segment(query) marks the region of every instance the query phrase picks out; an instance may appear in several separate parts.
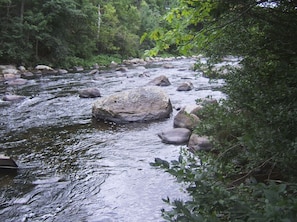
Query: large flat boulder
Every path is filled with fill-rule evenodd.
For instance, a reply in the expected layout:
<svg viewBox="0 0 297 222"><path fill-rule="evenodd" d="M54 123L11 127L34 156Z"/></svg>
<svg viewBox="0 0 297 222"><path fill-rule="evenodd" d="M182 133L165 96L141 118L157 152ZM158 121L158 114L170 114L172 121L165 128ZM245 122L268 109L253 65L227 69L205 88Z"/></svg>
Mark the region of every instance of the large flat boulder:
<svg viewBox="0 0 297 222"><path fill-rule="evenodd" d="M119 123L136 122L142 122L163 119L169 117L172 111L172 106L170 100L168 96L160 87L151 86L144 87L128 90L110 95L110 96L99 99L94 103L92 111L93 117L99 120L106 120Z"/></svg>

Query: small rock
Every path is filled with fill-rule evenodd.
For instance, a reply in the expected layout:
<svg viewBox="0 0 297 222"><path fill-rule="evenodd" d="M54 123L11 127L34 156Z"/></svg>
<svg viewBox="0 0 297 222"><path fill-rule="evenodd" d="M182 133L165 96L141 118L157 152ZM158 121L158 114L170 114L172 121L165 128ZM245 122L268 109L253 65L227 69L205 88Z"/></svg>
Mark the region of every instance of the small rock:
<svg viewBox="0 0 297 222"><path fill-rule="evenodd" d="M94 69L90 71L89 70L88 74L91 75L99 74L99 70L98 69Z"/></svg>
<svg viewBox="0 0 297 222"><path fill-rule="evenodd" d="M76 66L74 67L73 68L74 72L80 72L84 71L84 68L80 66Z"/></svg>
<svg viewBox="0 0 297 222"><path fill-rule="evenodd" d="M143 73L139 74L138 78L139 77L150 77L150 72L148 71L144 71Z"/></svg>
<svg viewBox="0 0 297 222"><path fill-rule="evenodd" d="M45 65L37 65L35 68L35 70L46 71L53 71L53 68L50 67Z"/></svg>
<svg viewBox="0 0 297 222"><path fill-rule="evenodd" d="M192 152L199 151L210 151L212 149L212 145L208 138L204 136L200 136L196 134L192 134L189 140L188 147Z"/></svg>
<svg viewBox="0 0 297 222"><path fill-rule="evenodd" d="M201 111L203 108L203 106L198 106L197 104L197 106L191 109L189 113L193 114L197 116L199 117L197 118L203 118L202 114L201 116Z"/></svg>
<svg viewBox="0 0 297 222"><path fill-rule="evenodd" d="M93 69L99 69L100 68L98 64L99 63L95 63L93 66Z"/></svg>
<svg viewBox="0 0 297 222"><path fill-rule="evenodd" d="M190 130L192 130L199 124L200 120L196 115L185 112L184 109L183 109L178 112L179 113L175 116L174 121L174 127L179 128L186 128Z"/></svg>
<svg viewBox="0 0 297 222"><path fill-rule="evenodd" d="M26 98L25 96L15 95L4 95L2 98L3 101L17 102L22 100Z"/></svg>
<svg viewBox="0 0 297 222"><path fill-rule="evenodd" d="M170 81L169 80L165 75L160 75L162 76L157 77L149 82L148 84L150 85L161 86L167 86L171 85Z"/></svg>
<svg viewBox="0 0 297 222"><path fill-rule="evenodd" d="M9 81L15 79L19 77L19 75L11 73L5 73L7 74L3 74L4 80Z"/></svg>
<svg viewBox="0 0 297 222"><path fill-rule="evenodd" d="M128 68L123 66L116 68L116 71L127 72L128 70Z"/></svg>
<svg viewBox="0 0 297 222"><path fill-rule="evenodd" d="M101 95L99 89L95 88L89 88L81 90L79 92L79 97L84 98L93 98L100 97Z"/></svg>
<svg viewBox="0 0 297 222"><path fill-rule="evenodd" d="M176 128L163 132L159 133L158 135L161 139L163 143L180 145L184 144L188 144L187 143L190 137L191 133L192 132L188 129L184 128Z"/></svg>
<svg viewBox="0 0 297 222"><path fill-rule="evenodd" d="M186 83L182 83L177 89L177 91L189 91L193 89L193 84L190 82L184 82Z"/></svg>
<svg viewBox="0 0 297 222"><path fill-rule="evenodd" d="M201 100L200 104L203 105L212 104L216 104L219 102L215 99L211 98L205 98L201 99Z"/></svg>
<svg viewBox="0 0 297 222"><path fill-rule="evenodd" d="M5 156L1 154L0 155L0 168L3 168L1 169L6 168L10 169L13 168L17 168L18 166L14 160L10 157Z"/></svg>
<svg viewBox="0 0 297 222"><path fill-rule="evenodd" d="M58 74L67 74L69 72L65 69L59 69L57 70Z"/></svg>
<svg viewBox="0 0 297 222"><path fill-rule="evenodd" d="M33 77L35 75L31 72L26 71L21 74L22 77L27 77L25 78L29 77Z"/></svg>
<svg viewBox="0 0 297 222"><path fill-rule="evenodd" d="M109 66L110 68L114 68L118 66L118 63L117 63L113 61L112 61Z"/></svg>
<svg viewBox="0 0 297 222"><path fill-rule="evenodd" d="M26 84L28 80L20 78L18 78L16 79L10 80L5 83L8 85L13 86L22 85Z"/></svg>
<svg viewBox="0 0 297 222"><path fill-rule="evenodd" d="M166 63L161 66L166 69L170 69L174 68L173 64L169 63Z"/></svg>
<svg viewBox="0 0 297 222"><path fill-rule="evenodd" d="M19 70L22 72L26 72L26 68L23 66L19 66L18 69Z"/></svg>
<svg viewBox="0 0 297 222"><path fill-rule="evenodd" d="M1 73L6 74L17 74L20 72L14 67L9 67L9 66L1 71L3 72Z"/></svg>

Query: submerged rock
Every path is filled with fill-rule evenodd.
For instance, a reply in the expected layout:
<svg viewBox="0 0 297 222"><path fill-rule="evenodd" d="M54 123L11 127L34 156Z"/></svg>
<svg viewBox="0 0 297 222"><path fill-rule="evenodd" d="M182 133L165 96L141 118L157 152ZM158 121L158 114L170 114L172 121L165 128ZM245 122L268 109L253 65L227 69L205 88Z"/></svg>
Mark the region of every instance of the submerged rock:
<svg viewBox="0 0 297 222"><path fill-rule="evenodd" d="M131 122L140 122L156 120L163 119L169 117L172 111L172 106L169 98L163 90L158 87L150 86L142 87L113 94L108 97L97 100L93 106L93 117L99 120L106 120L114 122L124 123Z"/></svg>

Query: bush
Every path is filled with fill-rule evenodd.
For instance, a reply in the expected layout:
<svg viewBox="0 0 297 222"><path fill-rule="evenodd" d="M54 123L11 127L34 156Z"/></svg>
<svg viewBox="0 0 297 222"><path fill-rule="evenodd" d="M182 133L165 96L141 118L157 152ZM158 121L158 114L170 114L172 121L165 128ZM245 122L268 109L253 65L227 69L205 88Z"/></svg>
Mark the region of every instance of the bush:
<svg viewBox="0 0 297 222"><path fill-rule="evenodd" d="M210 105L198 113L203 121L195 128L197 134L210 136L214 147L212 152L206 154L198 153L193 154L183 151L179 159L170 163L164 160L157 159L153 165L160 166L186 185L190 197L189 201L165 200L173 206L172 211L163 211L164 217L170 221L296 221L297 215L297 172L295 161L297 154L297 77L297 42L295 38L297 33L296 24L297 20L296 5L290 0L278 1L215 1L189 1L179 0L180 7L172 9L166 18L170 25L170 30L157 31L153 33L158 43L153 52L178 45L181 51L185 49L196 49L198 45L211 58L206 65L211 72L205 73L211 77L221 77L220 70L214 70L211 62L231 54L242 58L239 69L230 70L224 77L227 82L222 91L227 94L227 99L217 104ZM202 22L201 30L196 30L189 28ZM196 68L204 68L201 63Z"/></svg>
<svg viewBox="0 0 297 222"><path fill-rule="evenodd" d="M181 222L218 221L295 221L297 217L297 184L292 184L279 181L274 181L267 183L257 183L254 177L250 175L244 175L244 183L236 184L236 180L232 180L220 166L220 162L201 154L199 159L196 155L190 154L186 151L182 149L179 159L169 162L157 158L152 165L163 168L163 169L176 177L179 182L183 182L186 187L186 191L190 194L190 199L186 201L178 200L171 201L169 198L163 200L172 206L172 209L168 211L162 210L162 214L165 220L176 222Z"/></svg>

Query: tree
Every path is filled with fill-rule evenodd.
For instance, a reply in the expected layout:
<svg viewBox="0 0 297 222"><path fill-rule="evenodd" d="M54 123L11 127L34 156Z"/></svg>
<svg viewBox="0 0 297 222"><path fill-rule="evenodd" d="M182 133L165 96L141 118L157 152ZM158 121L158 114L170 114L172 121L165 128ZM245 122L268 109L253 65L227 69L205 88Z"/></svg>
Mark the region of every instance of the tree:
<svg viewBox="0 0 297 222"><path fill-rule="evenodd" d="M296 3L290 0L260 1L253 0L237 1L233 0L211 1L180 0L178 7L172 9L165 18L168 23L166 27L160 28L151 33L150 37L158 43L151 53L155 54L162 50L170 49L173 45L183 54L203 53L210 58L209 61L215 61L227 55L233 55L241 58L240 68L231 68L225 78L226 84L223 90L227 95L227 99L218 104L209 106L199 114L204 119L195 131L199 134L211 136L215 151L205 156L199 154L201 163L197 165L197 160L188 153L182 156L179 161L175 161L170 164L159 160L155 164L163 167L172 174L188 184L188 191L193 199L184 203L180 201L169 201L173 206L173 210L163 214L169 221L237 221L278 221L282 220L293 221L297 218L296 204L297 172L294 166L297 152L297 139L296 135L297 117L296 85L297 61L297 43L295 39L297 32L296 26L297 18Z"/></svg>
<svg viewBox="0 0 297 222"><path fill-rule="evenodd" d="M93 24L96 14L96 8L87 1L70 0L64 1L57 0L42 2L34 0L12 2L12 1L1 0L0 5L1 14L0 31L0 40L1 44L0 53L0 62L24 63L30 65L36 61L45 61L53 63L58 66L63 64L68 57L78 56L82 58L86 58L92 54L92 48L94 48L95 41L94 34L96 30Z"/></svg>

